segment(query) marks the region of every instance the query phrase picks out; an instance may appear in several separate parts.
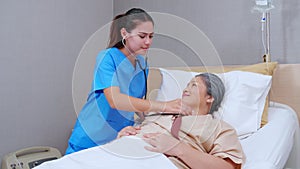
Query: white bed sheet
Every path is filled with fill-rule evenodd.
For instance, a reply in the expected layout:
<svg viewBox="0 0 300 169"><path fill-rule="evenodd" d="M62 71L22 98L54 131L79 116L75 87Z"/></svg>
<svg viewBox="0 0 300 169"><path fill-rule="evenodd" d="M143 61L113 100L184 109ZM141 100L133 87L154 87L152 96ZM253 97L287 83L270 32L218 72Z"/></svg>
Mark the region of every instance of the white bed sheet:
<svg viewBox="0 0 300 169"><path fill-rule="evenodd" d="M33 169L68 169L66 168L79 169L124 168L133 169L137 168L150 169L156 168L157 169L163 169L167 168L169 169L176 168L164 155L156 153L152 153L145 150L142 148L147 144L140 139L135 138L131 136L132 137L123 137L116 141L101 148L99 147L95 147L68 155L57 160L45 162ZM294 132L299 129L298 119L296 113L289 107L282 104L271 102L269 109L269 122L257 132L248 137L240 140L247 158L243 169L282 169L284 166L288 158L294 143Z"/></svg>
<svg viewBox="0 0 300 169"><path fill-rule="evenodd" d="M295 112L289 106L282 104L271 102L270 104L268 118L269 119L267 124L257 132L246 138L241 140L242 145L247 158L243 169L283 169L291 151L294 143L294 137L296 130L299 130L298 118Z"/></svg>
<svg viewBox="0 0 300 169"><path fill-rule="evenodd" d="M144 146L149 145L140 138L133 136L127 136L123 137L103 146L99 146L91 148L67 155L59 159L51 161L45 162L33 169L122 169L176 169L176 166L164 155L160 153L156 153L145 150Z"/></svg>

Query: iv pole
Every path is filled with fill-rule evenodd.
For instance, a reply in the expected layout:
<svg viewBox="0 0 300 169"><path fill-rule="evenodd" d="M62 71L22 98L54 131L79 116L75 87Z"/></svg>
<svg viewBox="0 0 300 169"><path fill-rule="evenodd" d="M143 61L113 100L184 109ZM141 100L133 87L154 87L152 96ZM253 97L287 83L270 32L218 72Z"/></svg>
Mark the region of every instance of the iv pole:
<svg viewBox="0 0 300 169"><path fill-rule="evenodd" d="M266 52L263 56L263 61L265 62L269 62L271 61L270 48L270 12L268 12L270 11L266 12L266 20L265 25L266 29L265 38L266 45L266 49L265 53Z"/></svg>

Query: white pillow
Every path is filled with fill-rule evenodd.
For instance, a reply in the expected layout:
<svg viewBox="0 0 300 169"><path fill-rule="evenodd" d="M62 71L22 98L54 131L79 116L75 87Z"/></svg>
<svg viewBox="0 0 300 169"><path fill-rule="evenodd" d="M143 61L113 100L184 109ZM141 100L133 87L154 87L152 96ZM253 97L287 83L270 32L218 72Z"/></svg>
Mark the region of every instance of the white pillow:
<svg viewBox="0 0 300 169"><path fill-rule="evenodd" d="M239 136L247 135L256 131L260 128L261 120L266 98L270 89L271 85L271 76L254 73L250 72L240 71L232 71L230 72L217 74L223 81L225 88L225 94L221 106L217 112L215 112L216 117L218 117L222 119L231 125L235 128ZM161 101L165 101L172 100L177 98L181 98L182 92L188 82L197 74L202 72L190 72L178 70L168 70L160 68L162 76L162 84L160 89L158 92L157 100Z"/></svg>
<svg viewBox="0 0 300 169"><path fill-rule="evenodd" d="M190 72L178 70L168 70L160 68L160 71L162 75L162 82L160 90L159 89L158 94L156 100L163 101L173 100L179 98L181 98L182 94L182 92L187 85L188 82L198 73L194 72Z"/></svg>

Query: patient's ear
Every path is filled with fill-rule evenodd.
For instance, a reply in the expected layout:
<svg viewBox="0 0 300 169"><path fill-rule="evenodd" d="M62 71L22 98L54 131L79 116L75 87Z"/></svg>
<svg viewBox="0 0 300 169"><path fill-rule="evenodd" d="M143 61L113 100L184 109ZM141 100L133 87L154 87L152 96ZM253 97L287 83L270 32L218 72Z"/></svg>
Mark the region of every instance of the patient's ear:
<svg viewBox="0 0 300 169"><path fill-rule="evenodd" d="M215 99L211 96L210 95L207 99L208 104L209 103L212 103L214 100Z"/></svg>

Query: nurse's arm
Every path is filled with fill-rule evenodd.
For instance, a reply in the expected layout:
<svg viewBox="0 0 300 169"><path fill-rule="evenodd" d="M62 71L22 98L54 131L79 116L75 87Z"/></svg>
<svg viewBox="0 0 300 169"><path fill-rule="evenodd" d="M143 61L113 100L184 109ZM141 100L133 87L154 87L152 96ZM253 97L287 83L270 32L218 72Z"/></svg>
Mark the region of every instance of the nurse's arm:
<svg viewBox="0 0 300 169"><path fill-rule="evenodd" d="M119 87L110 87L105 89L104 88L104 93L108 101L109 105L113 108L120 110L122 110L134 112L146 112L144 113L151 112L182 112L181 108L182 106L181 99L171 100L173 101L163 102L150 100L146 100L129 96L125 94L121 93Z"/></svg>

